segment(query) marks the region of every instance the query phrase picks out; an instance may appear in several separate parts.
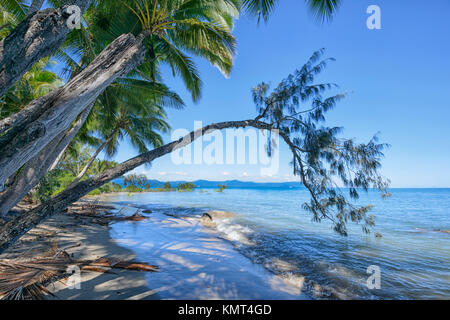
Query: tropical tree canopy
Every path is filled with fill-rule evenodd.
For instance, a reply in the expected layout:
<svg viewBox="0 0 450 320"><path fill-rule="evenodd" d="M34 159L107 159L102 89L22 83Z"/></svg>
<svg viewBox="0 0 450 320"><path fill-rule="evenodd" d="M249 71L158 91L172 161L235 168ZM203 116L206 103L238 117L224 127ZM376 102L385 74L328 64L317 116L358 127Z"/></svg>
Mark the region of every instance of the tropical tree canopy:
<svg viewBox="0 0 450 320"><path fill-rule="evenodd" d="M324 98L323 94L328 90L338 86L331 83L314 84L314 79L332 59L320 60L325 49L314 53L305 65L283 81L269 93L269 85L262 83L253 89L253 99L259 115L256 119L267 123L272 127L277 130L288 145L293 155L292 165L294 175L300 177L301 181L311 194L311 201L303 205L304 209L312 213L314 222L328 219L333 222L335 231L343 235L347 234L346 222L350 221L358 223L362 222L363 231L367 233L374 224L374 217L368 214L372 206L355 206L351 201L359 198L360 191L366 191L370 188L380 189L383 196L389 196L387 189L389 182L380 175L382 152L389 145L383 144L378 144L378 139L375 135L367 144L358 144L352 139L345 139L338 137L343 128L322 126L326 112L334 108L337 102L346 96L344 92ZM273 146L269 136L268 143L268 154Z"/></svg>
<svg viewBox="0 0 450 320"><path fill-rule="evenodd" d="M341 0L305 0L306 4L308 8L315 17L323 22L331 19L341 4ZM256 16L258 20L262 19L265 21L269 20L270 15L274 10L277 4L281 0L243 0L243 7L246 11L252 15Z"/></svg>

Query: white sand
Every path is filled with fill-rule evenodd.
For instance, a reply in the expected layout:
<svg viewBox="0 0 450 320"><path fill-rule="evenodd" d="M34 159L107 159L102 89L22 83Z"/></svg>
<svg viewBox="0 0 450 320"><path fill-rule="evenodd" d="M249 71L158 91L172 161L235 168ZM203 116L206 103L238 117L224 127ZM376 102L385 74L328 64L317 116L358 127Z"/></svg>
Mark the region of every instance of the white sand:
<svg viewBox="0 0 450 320"><path fill-rule="evenodd" d="M50 242L57 242L59 249L80 243L81 246L66 250L77 259L95 259L101 257L115 257L127 260L134 260L159 265L161 272L153 273L120 270L113 270L114 274L101 274L93 272L81 272L81 289L69 289L65 284L58 282L47 287L61 299L66 300L145 299L308 299L302 292L302 280L295 277L284 279L274 275L259 265L254 264L236 250L231 242L221 238L218 229L203 227L197 219L172 218L162 214L152 213L147 220L136 222L121 222L106 227L92 223L90 219L64 214L58 214L44 222L24 236L3 254L0 258L11 258L19 256L33 248L38 256ZM143 230L146 236L141 236L140 240L132 235ZM130 213L134 213L137 208L128 208Z"/></svg>
<svg viewBox="0 0 450 320"><path fill-rule="evenodd" d="M201 225L198 219L173 218L159 213L151 213L150 219L135 223L126 222L112 227L112 235L118 244L136 250L138 259L157 265L161 268L161 272L157 273L146 274L148 285L158 294L161 299L308 299L301 291L303 283L301 279L293 278L283 279L269 272L261 266L253 263L235 249L232 243L220 237L220 232L213 228L208 228ZM133 231L137 233L138 237L129 237ZM146 237L142 236L145 231Z"/></svg>

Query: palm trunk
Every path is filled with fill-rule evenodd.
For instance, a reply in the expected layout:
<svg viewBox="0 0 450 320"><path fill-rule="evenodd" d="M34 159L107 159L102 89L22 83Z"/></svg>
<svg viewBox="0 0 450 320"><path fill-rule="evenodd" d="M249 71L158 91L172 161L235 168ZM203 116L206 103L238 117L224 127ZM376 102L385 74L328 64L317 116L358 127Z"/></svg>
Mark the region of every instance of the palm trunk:
<svg viewBox="0 0 450 320"><path fill-rule="evenodd" d="M35 63L41 59L51 55L57 51L63 43L67 35L70 31L66 23L69 16L66 12L67 6L63 6L56 9L51 8L35 12L26 17L7 37L0 42L0 96L3 96L11 86L23 76ZM93 0L73 0L73 4L79 6L83 14Z"/></svg>
<svg viewBox="0 0 450 320"><path fill-rule="evenodd" d="M55 170L57 166L63 157L67 149L68 145L59 153L59 154L56 158L52 165L50 167L48 171L50 172L51 171Z"/></svg>
<svg viewBox="0 0 450 320"><path fill-rule="evenodd" d="M62 137L57 137L43 149L21 169L8 189L0 195L0 217L6 216L11 209L29 192L38 184L41 179L49 170L62 151L64 151L76 135L88 116L92 108L92 105L85 110L67 133Z"/></svg>
<svg viewBox="0 0 450 320"><path fill-rule="evenodd" d="M105 147L113 138L115 131L97 148L95 152L81 171L69 186L68 188L70 188L80 181L86 173L93 163L99 154Z"/></svg>
<svg viewBox="0 0 450 320"><path fill-rule="evenodd" d="M27 16L31 15L40 10L44 2L44 0L33 0L27 12Z"/></svg>
<svg viewBox="0 0 450 320"><path fill-rule="evenodd" d="M0 127L5 124L10 128L0 139L0 185L3 185L7 178L13 174L28 161L35 156L51 141L58 135L67 130L78 115L92 103L96 100L99 94L119 77L125 75L144 61L145 49L142 43L142 37L135 38L131 33L119 37L100 53L93 62L64 86L34 101L20 112L7 119L0 121Z"/></svg>
<svg viewBox="0 0 450 320"><path fill-rule="evenodd" d="M223 122L209 125L201 129L192 132L183 138L138 156L107 170L99 175L80 182L60 193L39 206L21 215L0 227L0 253L10 246L17 239L48 217L58 212L65 210L69 205L78 200L93 190L105 184L146 163L149 163L158 158L184 147L204 135L214 131L229 128L236 128L253 127L265 130L271 130L274 128L269 124L254 120L248 120L246 121L237 121Z"/></svg>

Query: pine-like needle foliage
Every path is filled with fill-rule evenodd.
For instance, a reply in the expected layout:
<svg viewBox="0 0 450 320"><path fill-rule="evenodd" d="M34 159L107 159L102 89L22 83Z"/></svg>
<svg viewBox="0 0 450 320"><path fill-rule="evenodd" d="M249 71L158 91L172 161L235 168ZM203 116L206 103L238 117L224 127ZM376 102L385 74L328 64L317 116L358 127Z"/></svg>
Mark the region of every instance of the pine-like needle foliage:
<svg viewBox="0 0 450 320"><path fill-rule="evenodd" d="M389 196L387 189L389 181L383 178L379 172L381 165L380 161L383 156L383 151L388 145L379 143L376 135L367 144L358 144L352 139L345 139L338 137L343 128L322 126L326 112L335 107L336 103L344 97L344 92L326 98L322 95L328 90L337 86L329 83L314 84L315 76L319 74L332 59L320 60L324 51L323 49L314 53L307 63L301 68L284 80L271 92L268 84L263 83L253 89L253 98L259 114L257 120L264 121L279 130L280 135L288 145L293 155L293 171L295 175L300 177L301 181L311 194L311 201L304 204L303 208L313 214L313 220L318 222L324 219L332 220L334 230L342 235L347 235L347 222L361 223L364 232L368 233L374 225L374 216L369 214L371 206L357 206L352 202L358 198L361 191L367 191L372 188L380 190L383 196Z"/></svg>

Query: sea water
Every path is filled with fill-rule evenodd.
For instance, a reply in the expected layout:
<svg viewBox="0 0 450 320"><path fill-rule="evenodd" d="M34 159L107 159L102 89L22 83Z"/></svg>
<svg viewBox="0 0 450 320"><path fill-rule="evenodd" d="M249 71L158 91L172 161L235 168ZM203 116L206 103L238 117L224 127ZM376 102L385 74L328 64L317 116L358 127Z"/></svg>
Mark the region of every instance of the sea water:
<svg viewBox="0 0 450 320"><path fill-rule="evenodd" d="M185 217L198 217L208 210L222 210L237 213L234 217L221 220L216 227L224 238L234 243L236 250L256 264L261 265L271 272L296 281L302 279L305 293L313 298L326 299L450 299L450 234L444 231L450 230L450 189L392 189L390 198L383 200L378 192L371 191L361 196L359 204L370 204L374 206L372 213L377 217L375 231L383 237L375 237L374 231L368 235L363 233L360 226L349 223L349 234L346 238L336 234L327 220L320 223L312 222L310 214L302 209L302 204L310 199L306 189L276 189L227 189L223 192L207 189L190 192L161 192L126 195L114 198L116 202L131 204L170 216ZM373 266L379 269L380 288L370 287ZM151 239L152 234L136 233L135 237L147 237ZM112 228L121 228L119 223Z"/></svg>

